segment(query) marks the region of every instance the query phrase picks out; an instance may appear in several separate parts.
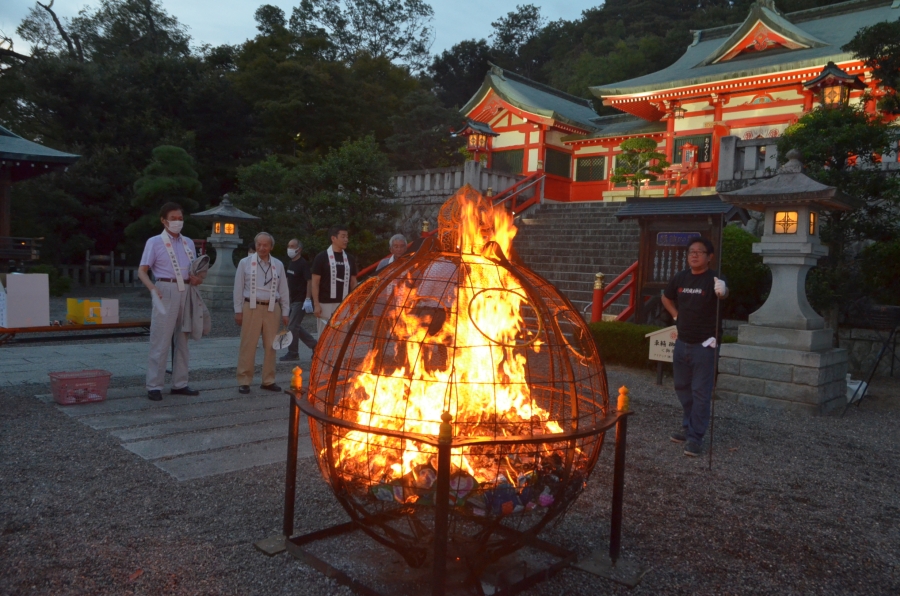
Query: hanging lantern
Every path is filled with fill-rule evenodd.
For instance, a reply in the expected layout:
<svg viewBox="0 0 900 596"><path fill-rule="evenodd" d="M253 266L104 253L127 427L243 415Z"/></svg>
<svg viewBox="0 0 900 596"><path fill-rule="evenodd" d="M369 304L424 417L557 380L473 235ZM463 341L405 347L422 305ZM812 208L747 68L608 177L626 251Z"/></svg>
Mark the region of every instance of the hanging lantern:
<svg viewBox="0 0 900 596"><path fill-rule="evenodd" d="M489 149L489 137L495 137L499 135L486 123L467 119L467 123L465 127L460 130L451 133L452 137L465 136L467 139L467 149L473 156L473 161L479 161L479 154L487 153Z"/></svg>
<svg viewBox="0 0 900 596"><path fill-rule="evenodd" d="M865 89L865 84L857 77L849 74L838 67L833 62L829 62L818 76L804 84L804 88L816 94L822 106L829 109L845 106L849 103L850 91L854 89Z"/></svg>

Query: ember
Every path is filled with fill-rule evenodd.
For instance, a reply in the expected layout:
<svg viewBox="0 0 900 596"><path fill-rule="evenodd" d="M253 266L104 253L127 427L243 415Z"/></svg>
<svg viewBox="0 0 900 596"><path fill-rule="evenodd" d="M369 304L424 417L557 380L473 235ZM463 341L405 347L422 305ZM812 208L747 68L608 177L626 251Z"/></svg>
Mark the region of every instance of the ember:
<svg viewBox="0 0 900 596"><path fill-rule="evenodd" d="M450 555L463 557L477 553L486 562L520 546L526 534L533 535L566 509L582 490L600 451L604 434L599 426L610 409L605 371L585 323L572 306L554 287L519 263L511 250L516 230L511 216L467 185L448 200L441 209L437 230L411 258L401 259L361 285L340 306L319 341L310 377L307 409L313 445L323 474L343 506L372 536L402 553L412 566L425 564L434 535L434 508L439 475L437 435L452 432L453 447L449 452ZM495 530L484 530L494 523L517 529L516 538Z"/></svg>

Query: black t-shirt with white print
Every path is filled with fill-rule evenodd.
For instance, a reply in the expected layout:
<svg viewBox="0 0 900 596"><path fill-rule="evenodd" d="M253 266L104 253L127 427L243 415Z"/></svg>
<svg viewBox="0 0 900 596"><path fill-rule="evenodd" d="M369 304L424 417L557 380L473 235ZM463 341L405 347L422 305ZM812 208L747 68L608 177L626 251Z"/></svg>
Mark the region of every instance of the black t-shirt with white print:
<svg viewBox="0 0 900 596"><path fill-rule="evenodd" d="M716 303L718 299L714 291L714 278L725 279L718 276L716 271L710 269L698 275L693 274L690 269L686 269L673 276L664 292L665 297L674 302L678 311L678 317L676 323L679 339L687 343L701 343L712 337L716 337Z"/></svg>

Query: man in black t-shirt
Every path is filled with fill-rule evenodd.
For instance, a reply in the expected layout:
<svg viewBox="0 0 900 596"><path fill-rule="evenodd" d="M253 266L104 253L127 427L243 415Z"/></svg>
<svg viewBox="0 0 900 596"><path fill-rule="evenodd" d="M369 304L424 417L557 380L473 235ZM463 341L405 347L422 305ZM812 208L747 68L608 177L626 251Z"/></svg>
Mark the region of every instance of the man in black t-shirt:
<svg viewBox="0 0 900 596"><path fill-rule="evenodd" d="M312 267L312 288L313 312L317 319L318 333L322 333L330 318L341 302L357 285L357 270L355 259L345 251L349 241L348 229L343 226L334 226L328 231L332 244L327 250L316 255Z"/></svg>
<svg viewBox="0 0 900 596"><path fill-rule="evenodd" d="M290 298L290 317L288 328L293 336L286 354L279 359L283 361L299 361L298 345L300 340L313 351L318 343L302 326L302 321L306 313L313 310L311 299L311 272L308 264L301 256L302 246L298 239L291 239L287 248L288 255L291 260L286 268L286 273Z"/></svg>
<svg viewBox="0 0 900 596"><path fill-rule="evenodd" d="M682 429L671 434L671 441L684 444L684 454L688 456L700 455L702 442L709 423L716 362L718 330L717 309L717 300L727 298L728 292L726 285L709 266L714 256L714 247L708 239L699 237L691 241L688 250L688 268L673 276L663 294L662 303L675 320L678 334L673 355L674 388L683 408Z"/></svg>

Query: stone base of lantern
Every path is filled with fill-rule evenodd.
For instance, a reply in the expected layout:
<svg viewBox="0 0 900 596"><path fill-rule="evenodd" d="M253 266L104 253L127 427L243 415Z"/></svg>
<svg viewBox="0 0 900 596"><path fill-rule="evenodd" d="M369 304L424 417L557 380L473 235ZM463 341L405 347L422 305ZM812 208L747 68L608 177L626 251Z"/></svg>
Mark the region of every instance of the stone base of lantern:
<svg viewBox="0 0 900 596"><path fill-rule="evenodd" d="M199 291L204 302L209 310L218 309L224 309L233 310L233 283L228 285L217 285L206 282L199 286Z"/></svg>
<svg viewBox="0 0 900 596"><path fill-rule="evenodd" d="M720 350L719 371L716 390L719 397L755 406L804 412L814 414L824 414L846 405L846 375L848 371L848 350L831 348L812 351L739 344L723 344Z"/></svg>

